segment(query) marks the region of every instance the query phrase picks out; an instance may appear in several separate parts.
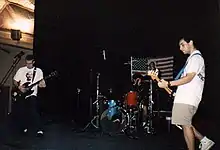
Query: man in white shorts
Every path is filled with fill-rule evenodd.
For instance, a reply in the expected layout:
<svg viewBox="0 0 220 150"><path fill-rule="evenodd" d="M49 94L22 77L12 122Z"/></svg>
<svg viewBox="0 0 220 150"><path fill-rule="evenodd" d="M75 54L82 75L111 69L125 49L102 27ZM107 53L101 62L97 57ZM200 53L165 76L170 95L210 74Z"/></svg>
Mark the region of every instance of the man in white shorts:
<svg viewBox="0 0 220 150"><path fill-rule="evenodd" d="M187 60L185 65L181 71L176 79L172 81L161 80L161 82L158 82L158 86L161 88L177 86L177 90L175 96L174 103L172 111L172 124L182 126L184 136L187 146L189 150L195 150L195 137L200 141L200 146L201 150L208 150L214 145L213 141L202 135L198 132L192 124L192 119L196 112L201 100L204 86L205 76L205 65L204 60L199 50L196 49L194 41L192 39L182 38L179 42L180 49L184 54L188 54L190 55Z"/></svg>

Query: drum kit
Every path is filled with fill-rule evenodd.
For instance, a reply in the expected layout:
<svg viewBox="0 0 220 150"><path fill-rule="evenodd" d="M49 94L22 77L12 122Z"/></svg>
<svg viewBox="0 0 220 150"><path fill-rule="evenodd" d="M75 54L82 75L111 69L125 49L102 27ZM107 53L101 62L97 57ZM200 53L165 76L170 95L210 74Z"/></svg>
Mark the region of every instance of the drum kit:
<svg viewBox="0 0 220 150"><path fill-rule="evenodd" d="M91 121L87 124L83 130L84 131L91 126L98 130L102 133L106 133L112 135L116 134L137 135L140 133L151 134L155 134L155 131L153 127L153 120L155 116L153 109L155 99L155 95L157 100L155 104L158 109L158 113L157 116L159 116L159 112L162 112L159 110L158 93L158 89L155 89L154 84L154 78L148 73L151 71L155 72L157 77L161 69L164 69L168 75L164 74L163 77L172 78L173 57L151 58L135 57L131 56L129 63L123 63L130 66L129 70L131 74L129 76L131 77L128 82L130 86L126 86L126 88L129 88L116 96L114 94L118 91L114 91L111 89L106 93L102 93L104 88L100 91L100 73L97 73L96 80L96 99L94 103L92 103L93 100L90 99L91 103L90 108L91 111L92 106L96 106L96 115L89 115L92 117ZM104 60L106 60L105 55L104 56ZM108 89L110 87L106 84ZM108 75L112 73L111 71ZM105 67L105 69L109 67Z"/></svg>
<svg viewBox="0 0 220 150"><path fill-rule="evenodd" d="M99 82L100 78L100 73L97 73L97 78L96 101L92 104L96 106L96 114L90 122L86 126L83 130L85 131L89 126L93 126L94 128L99 129L104 133L111 135L116 134L120 134L133 135L138 133L139 129L144 129L145 133L150 134L154 134L155 132L153 128L152 122L153 114L152 88L152 84L153 84L152 80L142 80L139 78L135 79L130 90L118 99L113 96L112 89L109 89L108 96L100 94ZM144 102L147 108L147 114L146 118L145 126L140 126L143 122L143 114L142 116L144 104ZM144 84L148 85L147 87L147 93L146 90L146 86L139 86Z"/></svg>
<svg viewBox="0 0 220 150"><path fill-rule="evenodd" d="M115 96L110 88L108 94L103 95L100 91L100 73L96 73L96 99L93 103L96 107L96 113L91 120L85 127L83 130L84 131L91 126L103 132L101 133L106 133L111 135L114 134L118 134L123 133L127 135L133 135L138 133L139 129L144 129L145 133L150 134L154 134L155 132L153 128L152 122L153 116L153 102L152 98L153 88L152 89L153 81L149 76L146 80L146 72L150 69L148 63L148 59L144 58L137 58L131 57L131 61L125 64L129 64L131 68L131 80L132 86L124 93L120 96ZM104 60L106 60L105 55L104 56Z"/></svg>

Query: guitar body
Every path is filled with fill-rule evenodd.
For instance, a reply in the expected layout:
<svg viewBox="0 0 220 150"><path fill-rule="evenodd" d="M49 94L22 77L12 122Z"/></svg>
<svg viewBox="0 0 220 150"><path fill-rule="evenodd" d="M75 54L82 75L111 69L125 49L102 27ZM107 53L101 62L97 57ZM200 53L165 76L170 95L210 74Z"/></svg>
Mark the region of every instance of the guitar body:
<svg viewBox="0 0 220 150"><path fill-rule="evenodd" d="M30 84L30 82L27 82L22 85L24 88L28 88L28 87Z"/></svg>
<svg viewBox="0 0 220 150"><path fill-rule="evenodd" d="M27 89L26 90L24 93L22 92L17 88L13 89L12 92L12 98L14 99L25 98L25 97L30 95L35 91L30 89L32 88L29 88L30 82L27 82L22 85L22 86Z"/></svg>

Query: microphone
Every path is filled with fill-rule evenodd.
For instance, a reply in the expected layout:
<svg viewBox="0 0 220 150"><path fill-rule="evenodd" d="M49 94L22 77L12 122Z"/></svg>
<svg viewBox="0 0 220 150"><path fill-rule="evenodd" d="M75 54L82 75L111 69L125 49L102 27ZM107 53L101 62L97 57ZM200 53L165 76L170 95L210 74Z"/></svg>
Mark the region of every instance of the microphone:
<svg viewBox="0 0 220 150"><path fill-rule="evenodd" d="M106 57L105 50L101 51L103 52L103 57L105 61L106 59Z"/></svg>
<svg viewBox="0 0 220 150"><path fill-rule="evenodd" d="M123 64L125 65L131 65L131 62L129 61L125 63ZM133 60L133 62L139 61L137 60Z"/></svg>
<svg viewBox="0 0 220 150"><path fill-rule="evenodd" d="M15 56L14 55L14 59L18 58L22 58L20 57L23 56L25 53L22 51L19 53Z"/></svg>
<svg viewBox="0 0 220 150"><path fill-rule="evenodd" d="M125 65L130 65L132 63L128 62L126 63L123 64Z"/></svg>

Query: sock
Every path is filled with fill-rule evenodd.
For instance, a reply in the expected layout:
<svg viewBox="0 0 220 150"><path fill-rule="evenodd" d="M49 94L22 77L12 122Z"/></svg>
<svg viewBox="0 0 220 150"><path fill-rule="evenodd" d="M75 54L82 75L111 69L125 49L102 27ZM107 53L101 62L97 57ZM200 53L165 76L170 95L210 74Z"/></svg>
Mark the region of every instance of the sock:
<svg viewBox="0 0 220 150"><path fill-rule="evenodd" d="M208 139L205 135L202 140L199 142L204 142L208 140Z"/></svg>

